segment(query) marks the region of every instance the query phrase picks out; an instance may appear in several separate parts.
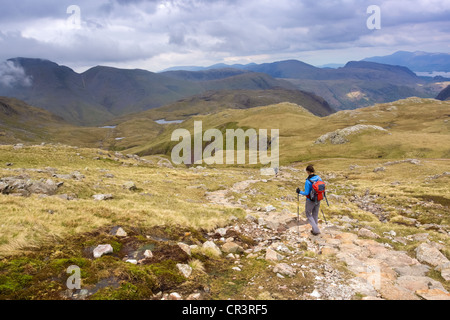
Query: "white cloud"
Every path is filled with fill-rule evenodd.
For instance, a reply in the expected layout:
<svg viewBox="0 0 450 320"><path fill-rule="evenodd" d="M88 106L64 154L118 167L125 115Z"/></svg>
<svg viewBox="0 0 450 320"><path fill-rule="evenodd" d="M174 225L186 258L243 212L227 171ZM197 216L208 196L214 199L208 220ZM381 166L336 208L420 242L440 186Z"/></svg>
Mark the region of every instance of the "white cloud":
<svg viewBox="0 0 450 320"><path fill-rule="evenodd" d="M9 87L23 86L26 87L31 86L32 82L31 77L27 76L23 68L14 64L12 61L7 61L0 64L0 84Z"/></svg>

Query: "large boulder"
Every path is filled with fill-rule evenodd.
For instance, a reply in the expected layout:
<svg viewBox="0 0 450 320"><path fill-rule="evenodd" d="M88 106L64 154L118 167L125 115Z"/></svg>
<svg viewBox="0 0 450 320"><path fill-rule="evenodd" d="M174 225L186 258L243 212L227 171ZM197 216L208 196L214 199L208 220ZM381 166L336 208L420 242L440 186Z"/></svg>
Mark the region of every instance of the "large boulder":
<svg viewBox="0 0 450 320"><path fill-rule="evenodd" d="M417 259L421 262L429 264L435 267L448 263L449 261L437 248L427 243L423 243L417 247L415 251Z"/></svg>

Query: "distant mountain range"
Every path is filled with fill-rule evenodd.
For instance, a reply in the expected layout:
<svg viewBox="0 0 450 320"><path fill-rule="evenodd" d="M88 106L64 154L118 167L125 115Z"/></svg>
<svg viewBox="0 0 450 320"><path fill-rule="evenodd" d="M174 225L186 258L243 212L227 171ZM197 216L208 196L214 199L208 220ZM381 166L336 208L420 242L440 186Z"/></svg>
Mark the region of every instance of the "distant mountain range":
<svg viewBox="0 0 450 320"><path fill-rule="evenodd" d="M398 65L407 67L415 72L450 72L450 54L446 53L430 53L419 51L413 52L399 51L391 55L367 58L362 61L374 62L393 65Z"/></svg>
<svg viewBox="0 0 450 320"><path fill-rule="evenodd" d="M301 103L307 109L317 115L326 115L332 110L354 109L379 103L390 102L413 96L424 98L434 98L442 90L441 86L433 83L438 81L419 77L407 67L364 61L353 61L338 69L320 68L295 60L290 60L261 64L235 65L229 66L221 64L195 71L181 70L172 70L159 73L155 73L140 69L128 70L102 66L98 66L81 73L47 60L23 58L9 59L7 66L13 66L15 74L27 77L22 81L11 81L10 76L0 81L0 95L17 98L37 107L45 109L74 125L95 126L109 122L118 117L166 106L170 108L183 108L176 114L183 115L198 109L199 104L204 103L204 93L213 92L213 99L226 96L232 102L231 96L240 97L247 95L251 106L257 106L264 101L276 103L285 98L286 102ZM241 94L228 92L233 91L252 90L257 91L266 90L273 95L270 99L256 99L254 94L248 92ZM214 100L215 109L221 101ZM236 103L236 108L247 107ZM224 96L219 91L228 91Z"/></svg>
<svg viewBox="0 0 450 320"><path fill-rule="evenodd" d="M47 60L22 58L15 58L8 61L18 68L22 68L32 84L21 84L11 85L0 82L0 95L17 98L37 107L45 109L76 125L96 126L121 115L143 111L165 105L187 97L211 90L247 89L254 90L280 88L295 89L293 85L286 81L277 80L266 74L231 70L213 71L207 74L197 73L189 75L182 75L171 72L159 74L143 70L129 70L98 66L79 74L69 68Z"/></svg>
<svg viewBox="0 0 450 320"><path fill-rule="evenodd" d="M434 98L441 89L432 83L442 79L427 80L418 76L406 66L385 64L367 61L352 61L341 67L334 65L334 68L319 68L294 59L272 63L240 65L241 64L229 65L220 64L204 68L200 67L187 67L191 70L198 70L195 72L210 72L216 68L224 68L268 74L274 78L287 80L298 89L310 92L322 97L336 110L353 109L379 103L394 101L413 96L424 98ZM186 73L192 73L193 71L174 70L169 72Z"/></svg>
<svg viewBox="0 0 450 320"><path fill-rule="evenodd" d="M422 72L426 73L439 72L450 72L450 53L432 53L420 51L413 52L403 51L398 51L390 55L384 56L377 56L366 58L360 61L374 62L384 64L406 67L414 72ZM201 71L215 69L230 68L248 70L259 69L258 64L252 63L247 65L239 64L230 65L224 64L218 64L207 67L191 66L172 67L163 71L176 71L180 70L193 71ZM328 69L335 69L346 66L345 64L329 63L317 67L317 68Z"/></svg>

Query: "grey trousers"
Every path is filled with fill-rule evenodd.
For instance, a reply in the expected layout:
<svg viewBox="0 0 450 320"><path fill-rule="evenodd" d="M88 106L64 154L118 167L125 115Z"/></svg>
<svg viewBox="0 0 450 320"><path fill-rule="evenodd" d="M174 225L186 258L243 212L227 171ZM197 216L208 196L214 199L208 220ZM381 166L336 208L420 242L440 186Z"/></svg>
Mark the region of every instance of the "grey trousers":
<svg viewBox="0 0 450 320"><path fill-rule="evenodd" d="M320 202L316 204L315 202L311 201L308 199L306 199L305 210L306 217L308 221L312 228L313 232L319 234L320 230L318 226L318 219L320 206Z"/></svg>

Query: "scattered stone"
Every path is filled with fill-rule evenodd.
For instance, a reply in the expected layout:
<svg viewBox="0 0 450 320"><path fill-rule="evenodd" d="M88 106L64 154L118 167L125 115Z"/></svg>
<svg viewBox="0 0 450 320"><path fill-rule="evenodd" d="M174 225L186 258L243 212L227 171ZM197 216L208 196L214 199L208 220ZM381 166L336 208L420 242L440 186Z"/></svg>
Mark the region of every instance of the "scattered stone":
<svg viewBox="0 0 450 320"><path fill-rule="evenodd" d="M100 245L95 248L93 252L94 259L95 258L99 258L104 255L106 254L113 253L113 249L111 245L109 244L105 244L107 245Z"/></svg>
<svg viewBox="0 0 450 320"><path fill-rule="evenodd" d="M178 264L176 265L178 269L181 273L182 273L185 278L189 278L191 276L193 269L189 265L185 264Z"/></svg>
<svg viewBox="0 0 450 320"><path fill-rule="evenodd" d="M278 273L282 275L291 277L295 276L295 272L294 268L289 265L285 263L280 263L275 266L273 270L276 273Z"/></svg>
<svg viewBox="0 0 450 320"><path fill-rule="evenodd" d="M266 207L265 210L267 213L271 212L276 210L276 208L272 205L270 205Z"/></svg>
<svg viewBox="0 0 450 320"><path fill-rule="evenodd" d="M182 300L182 296L180 294L176 293L171 293L168 298L170 300Z"/></svg>
<svg viewBox="0 0 450 320"><path fill-rule="evenodd" d="M376 239L380 238L380 236L369 230L364 228L361 228L358 232L358 236L362 237L373 238L371 239Z"/></svg>
<svg viewBox="0 0 450 320"><path fill-rule="evenodd" d="M190 294L187 298L186 300L200 300L201 296L201 294L199 293L192 293L194 294Z"/></svg>
<svg viewBox="0 0 450 320"><path fill-rule="evenodd" d="M165 167L171 169L173 169L174 168L172 163L169 160L165 159L160 159L162 160L158 161L157 165L160 167Z"/></svg>
<svg viewBox="0 0 450 320"><path fill-rule="evenodd" d="M178 245L184 252L190 256L191 256L191 247L188 245L184 243L179 242Z"/></svg>
<svg viewBox="0 0 450 320"><path fill-rule="evenodd" d="M113 199L113 195L109 194L96 194L98 195L93 195L94 200L97 201L104 201Z"/></svg>
<svg viewBox="0 0 450 320"><path fill-rule="evenodd" d="M220 256L222 252L221 251L213 241L207 241L202 245L203 249L205 249L209 251L215 255Z"/></svg>
<svg viewBox="0 0 450 320"><path fill-rule="evenodd" d="M241 271L243 271L238 267L233 267L232 270L240 272Z"/></svg>
<svg viewBox="0 0 450 320"><path fill-rule="evenodd" d="M119 237L126 237L128 236L126 232L125 233L124 229L118 226L116 227L115 227L111 230L110 235L111 235Z"/></svg>
<svg viewBox="0 0 450 320"><path fill-rule="evenodd" d="M226 235L227 231L225 228L220 228L215 231L215 232L219 234L220 236L224 237Z"/></svg>
<svg viewBox="0 0 450 320"><path fill-rule="evenodd" d="M237 244L233 242L226 242L222 247L222 251L226 253L234 253L232 254L239 253L243 253L244 251L244 249L240 246Z"/></svg>
<svg viewBox="0 0 450 320"><path fill-rule="evenodd" d="M129 263L137 265L138 261L134 259L129 259L125 261L128 263Z"/></svg>
<svg viewBox="0 0 450 320"><path fill-rule="evenodd" d="M383 172L387 169L384 167L378 167L374 169L373 172L376 172L374 173L379 172Z"/></svg>
<svg viewBox="0 0 450 320"><path fill-rule="evenodd" d="M270 248L267 248L265 258L266 260L279 261L283 259L284 257L280 254L278 253L274 250Z"/></svg>
<svg viewBox="0 0 450 320"><path fill-rule="evenodd" d="M123 188L129 190L129 191L133 191L137 190L137 188L134 182L130 181L129 181L125 183L124 182Z"/></svg>
<svg viewBox="0 0 450 320"><path fill-rule="evenodd" d="M309 295L312 297L317 298L317 299L321 297L321 295L317 289L316 289Z"/></svg>

